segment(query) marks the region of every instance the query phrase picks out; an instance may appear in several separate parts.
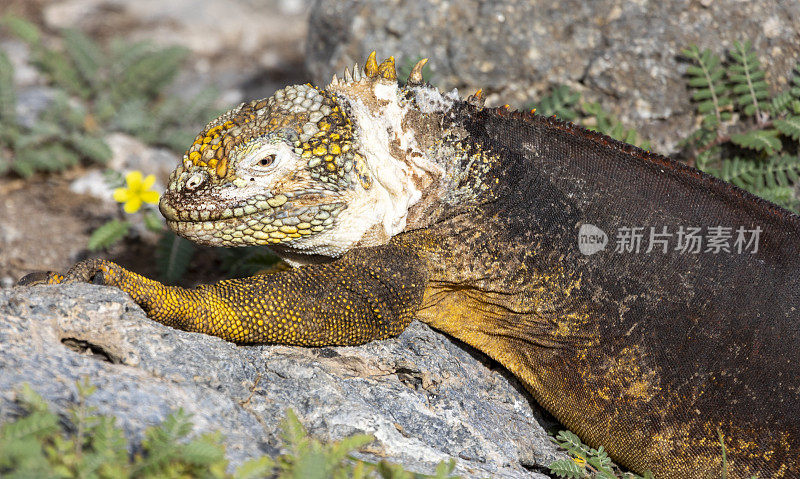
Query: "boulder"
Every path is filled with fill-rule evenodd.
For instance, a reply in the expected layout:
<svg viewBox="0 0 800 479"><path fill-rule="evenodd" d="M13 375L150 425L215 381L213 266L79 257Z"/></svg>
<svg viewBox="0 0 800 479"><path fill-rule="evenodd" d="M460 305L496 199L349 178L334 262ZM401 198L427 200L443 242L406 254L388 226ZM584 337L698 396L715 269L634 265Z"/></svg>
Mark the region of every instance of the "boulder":
<svg viewBox="0 0 800 479"><path fill-rule="evenodd" d="M146 427L157 424L178 407L192 414L195 433L219 430L225 435L226 452L233 466L263 454L277 455L279 451L279 424L291 407L313 436L332 441L363 431L377 438L359 457L372 461L387 459L411 470L430 474L439 461L456 458L458 474L469 477L543 478L548 464L564 456L557 451L540 425L540 413L520 384L481 354L416 322L397 338L355 347L306 348L279 346L238 346L215 337L172 329L149 320L129 296L113 288L84 284L0 289L0 423L19 413L14 393L26 382L62 414L76 398L76 381L85 376L99 389L88 401L102 414L115 416L131 442L138 445Z"/></svg>
<svg viewBox="0 0 800 479"><path fill-rule="evenodd" d="M429 57L430 81L444 90L459 88L463 97L480 88L489 94L487 106L510 104L518 109L535 101L553 85L564 84L584 93L586 100L600 100L605 110L616 114L629 127L635 127L661 154L675 154L678 140L693 130L694 112L684 75L688 64L679 52L691 44L723 54L737 40L751 40L768 75L766 80L781 90L800 54L799 29L800 3L775 0L748 2L733 0L665 2L654 0L631 2L623 0L582 1L472 0L420 0L411 4L397 0L320 0L311 12L306 64L318 83L327 84L332 74L366 58L375 49L381 59L393 54L402 68L420 57Z"/></svg>

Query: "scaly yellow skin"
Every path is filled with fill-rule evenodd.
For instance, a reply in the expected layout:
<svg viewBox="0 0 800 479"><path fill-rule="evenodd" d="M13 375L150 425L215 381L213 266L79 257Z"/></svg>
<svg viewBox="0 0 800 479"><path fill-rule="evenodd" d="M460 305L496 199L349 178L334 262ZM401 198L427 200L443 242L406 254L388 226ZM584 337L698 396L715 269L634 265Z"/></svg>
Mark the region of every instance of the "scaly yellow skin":
<svg viewBox="0 0 800 479"><path fill-rule="evenodd" d="M97 259L77 263L63 278L53 274L45 281L51 283L99 280L104 284L117 287L130 295L152 319L174 328L217 336L236 343L265 343L308 346L354 345L398 335L410 322L421 300L426 278L424 271L416 272L410 265L419 264L419 258L405 247L387 245L355 252L334 263L310 266L287 271L224 281L191 289L165 285L127 270L112 262Z"/></svg>

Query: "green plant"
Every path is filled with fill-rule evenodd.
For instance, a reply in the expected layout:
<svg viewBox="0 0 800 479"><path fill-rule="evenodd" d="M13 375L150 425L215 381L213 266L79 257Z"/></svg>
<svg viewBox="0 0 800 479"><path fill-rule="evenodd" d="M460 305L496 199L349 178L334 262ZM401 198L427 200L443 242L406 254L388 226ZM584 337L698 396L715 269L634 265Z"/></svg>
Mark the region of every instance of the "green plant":
<svg viewBox="0 0 800 479"><path fill-rule="evenodd" d="M275 269L280 262L280 258L273 252L270 249L257 246L251 247L220 249L221 269L226 272L226 276L231 277L245 277Z"/></svg>
<svg viewBox="0 0 800 479"><path fill-rule="evenodd" d="M750 42L735 42L725 61L707 49L701 51L694 44L682 52L693 63L687 70L689 85L694 91L692 97L701 120L698 129L682 142L693 151L693 157L688 163L787 208L797 210L798 204L794 191L800 175L800 159L797 154L800 142L800 64L792 76L789 88L774 97L770 95L764 72Z"/></svg>
<svg viewBox="0 0 800 479"><path fill-rule="evenodd" d="M187 55L186 49L178 47L158 48L146 42L131 43L114 39L106 49L77 30L62 30L56 40L55 47L48 46L37 26L20 18L8 16L1 21L5 29L29 45L33 64L41 71L56 90L54 102L30 128L18 123L15 113L16 102L10 61L4 53L0 52L0 118L4 130L0 137L0 149L3 153L0 174L10 171L26 177L37 171L59 171L85 160L102 164L111 157L111 151L101 137L109 131L122 131L136 136L149 144L166 146L180 152L192 141L196 128L219 112L212 106L217 94L212 90L206 90L191 98L165 97L164 91L174 78Z"/></svg>
<svg viewBox="0 0 800 479"><path fill-rule="evenodd" d="M124 205L123 210L129 214L135 214L141 212L143 216L143 223L148 230L158 233L164 231L163 223L154 207L158 202L158 193L151 189L155 181L154 175L143 176L140 171L131 171L124 178L120 173L113 170L105 170L104 179L109 188L114 188L113 195L115 201ZM132 225L130 221L113 218L98 228L91 234L87 246L90 251L96 251L110 247L128 234Z"/></svg>
<svg viewBox="0 0 800 479"><path fill-rule="evenodd" d="M160 235L155 253L156 262L161 280L168 284L173 284L182 278L190 262L195 250L194 245L165 228L161 217L154 207L158 201L158 193L151 189L155 180L153 175L144 176L139 171L131 171L125 177L113 170L107 170L104 175L107 185L114 190L114 199L119 203L124 204L123 211L128 214L125 219L113 218L93 231L86 246L91 252L108 248L120 241L130 233L133 225L131 215L139 215L146 229Z"/></svg>
<svg viewBox="0 0 800 479"><path fill-rule="evenodd" d="M159 239L156 251L156 260L160 278L165 284L173 284L182 278L187 270L195 251L194 244L188 240L178 236L170 231L164 230L160 239Z"/></svg>
<svg viewBox="0 0 800 479"><path fill-rule="evenodd" d="M627 472L621 472L617 466L610 459L602 446L596 449L586 446L573 432L561 430L552 441L565 449L572 459L563 459L555 461L549 465L550 472L559 477L575 479L591 478L604 479L614 479L618 478L631 479L652 479L652 474L648 472L641 476Z"/></svg>
<svg viewBox="0 0 800 479"><path fill-rule="evenodd" d="M707 49L701 51L692 45L681 53L693 63L687 68L688 82L699 119L699 127L679 143L691 151L689 164L784 207L797 211L799 205L795 191L800 175L800 63L792 76L789 88L775 96L770 95L764 72L750 42L735 42L725 60ZM604 111L600 104L581 101L580 94L561 84L530 106L540 114L557 116L565 120L572 121L615 138L648 149L648 144L632 129L626 129L619 120Z"/></svg>
<svg viewBox="0 0 800 479"><path fill-rule="evenodd" d="M581 94L566 85L557 85L546 95L540 98L538 103L531 104L531 109L535 109L538 114L546 116L555 116L566 121L574 121L578 118L581 98Z"/></svg>
<svg viewBox="0 0 800 479"><path fill-rule="evenodd" d="M210 478L251 479L266 477L316 479L339 478L368 478L381 477L387 479L426 478L449 478L455 465L453 461L439 464L433 477L405 471L402 467L384 462L373 464L352 458L351 453L373 441L373 436L359 434L337 441L325 443L310 437L292 410L287 410L287 416L282 425L282 437L286 451L275 460L264 456L245 462L232 473L226 472L228 466L221 434L217 432L191 437L191 416L180 409L166 417L163 423L146 429L138 454L130 455L122 429L117 426L114 418L96 414L96 408L88 405L87 400L97 389L86 378L76 383L78 397L63 421L49 409L48 404L26 384L17 392L17 401L25 411L25 415L0 426L0 475L5 478L51 477L109 478Z"/></svg>
<svg viewBox="0 0 800 479"><path fill-rule="evenodd" d="M96 408L87 405L87 400L97 389L85 379L77 384L77 402L68 410L68 418L62 423L57 415L50 411L46 402L26 384L17 395L17 399L28 415L0 426L0 474L9 478L48 477L138 478L153 477L172 478L185 477L232 478L264 476L273 468L273 461L264 457L244 463L234 475L225 473L227 462L219 433L205 434L189 439L192 428L189 415L180 410L168 416L160 426L147 428L140 453L130 457L124 434L112 417L96 415Z"/></svg>
<svg viewBox="0 0 800 479"><path fill-rule="evenodd" d="M0 50L0 134L0 175L12 171L22 177L27 177L38 171L60 171L75 165L84 159L99 163L105 163L111 156L111 151L96 131L86 127L86 110L80 105L72 104L64 92L57 92L50 106L42 112L37 122L30 127L19 123L16 113L16 98L13 81L13 66L4 52Z"/></svg>

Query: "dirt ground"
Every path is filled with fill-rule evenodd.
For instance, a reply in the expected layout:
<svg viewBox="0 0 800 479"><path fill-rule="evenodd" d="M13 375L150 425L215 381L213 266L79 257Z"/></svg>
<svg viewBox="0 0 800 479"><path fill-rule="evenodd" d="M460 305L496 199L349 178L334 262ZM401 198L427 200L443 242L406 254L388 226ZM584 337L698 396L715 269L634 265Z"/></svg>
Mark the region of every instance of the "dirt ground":
<svg viewBox="0 0 800 479"><path fill-rule="evenodd" d="M72 193L68 188L68 177L76 173L72 172L68 175L28 179L0 178L0 282L6 288L26 273L37 270L63 270L84 253L92 225L100 226L102 213L88 206L97 202L93 198Z"/></svg>
<svg viewBox="0 0 800 479"><path fill-rule="evenodd" d="M155 256L155 238L133 235L106 250L92 253L87 248L87 243L92 231L117 215L116 207L111 207L88 195L77 194L69 190L70 181L86 172L82 168L62 174L24 179L0 177L0 287L12 287L18 279L30 272L42 270L64 271L76 262L91 257L110 259L136 272L155 279L158 275ZM218 254L216 248L198 248L186 277L178 284L189 285L221 279Z"/></svg>

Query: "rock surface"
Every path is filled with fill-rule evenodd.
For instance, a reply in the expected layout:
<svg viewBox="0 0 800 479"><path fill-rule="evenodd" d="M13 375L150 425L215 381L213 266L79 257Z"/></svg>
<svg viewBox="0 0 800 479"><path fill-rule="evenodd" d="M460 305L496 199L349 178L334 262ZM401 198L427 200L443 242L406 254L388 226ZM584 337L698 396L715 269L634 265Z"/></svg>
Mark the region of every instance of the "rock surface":
<svg viewBox="0 0 800 479"><path fill-rule="evenodd" d="M768 73L768 81L782 89L800 54L800 3L780 0L745 2L735 0L662 2L655 0L547 1L505 0L489 2L478 0L420 0L407 9L400 0L320 0L311 13L306 63L317 82L327 84L332 74L356 62L362 63L371 50L376 49L381 59L393 54L401 66L420 57L428 57L432 83L447 90L458 87L464 97L479 88L490 94L487 104L494 106L508 103L519 108L532 102L554 84L566 84L578 90L589 100L600 99L606 111L610 110L652 142L655 152L674 153L678 137L684 137L692 128L693 118L684 76L687 64L680 56L680 51L693 43L721 54L737 40L750 39Z"/></svg>
<svg viewBox="0 0 800 479"><path fill-rule="evenodd" d="M239 347L217 338L174 330L151 321L125 294L112 288L89 285L62 285L0 290L0 423L18 412L13 393L26 381L60 412L75 398L75 381L86 375L99 389L89 400L103 414L113 415L135 443L147 426L158 423L179 406L192 413L196 432L219 430L226 435L227 454L234 465L264 453L276 455L278 426L287 408L293 408L313 436L334 440L358 432L372 433L377 439L361 457L371 460L385 459L403 464L410 470L430 473L439 460L455 457L458 473L468 477L547 477L539 473L559 455L537 421L530 399L514 379L490 366L486 358L415 322L399 337L362 346L313 349L278 346Z"/></svg>

